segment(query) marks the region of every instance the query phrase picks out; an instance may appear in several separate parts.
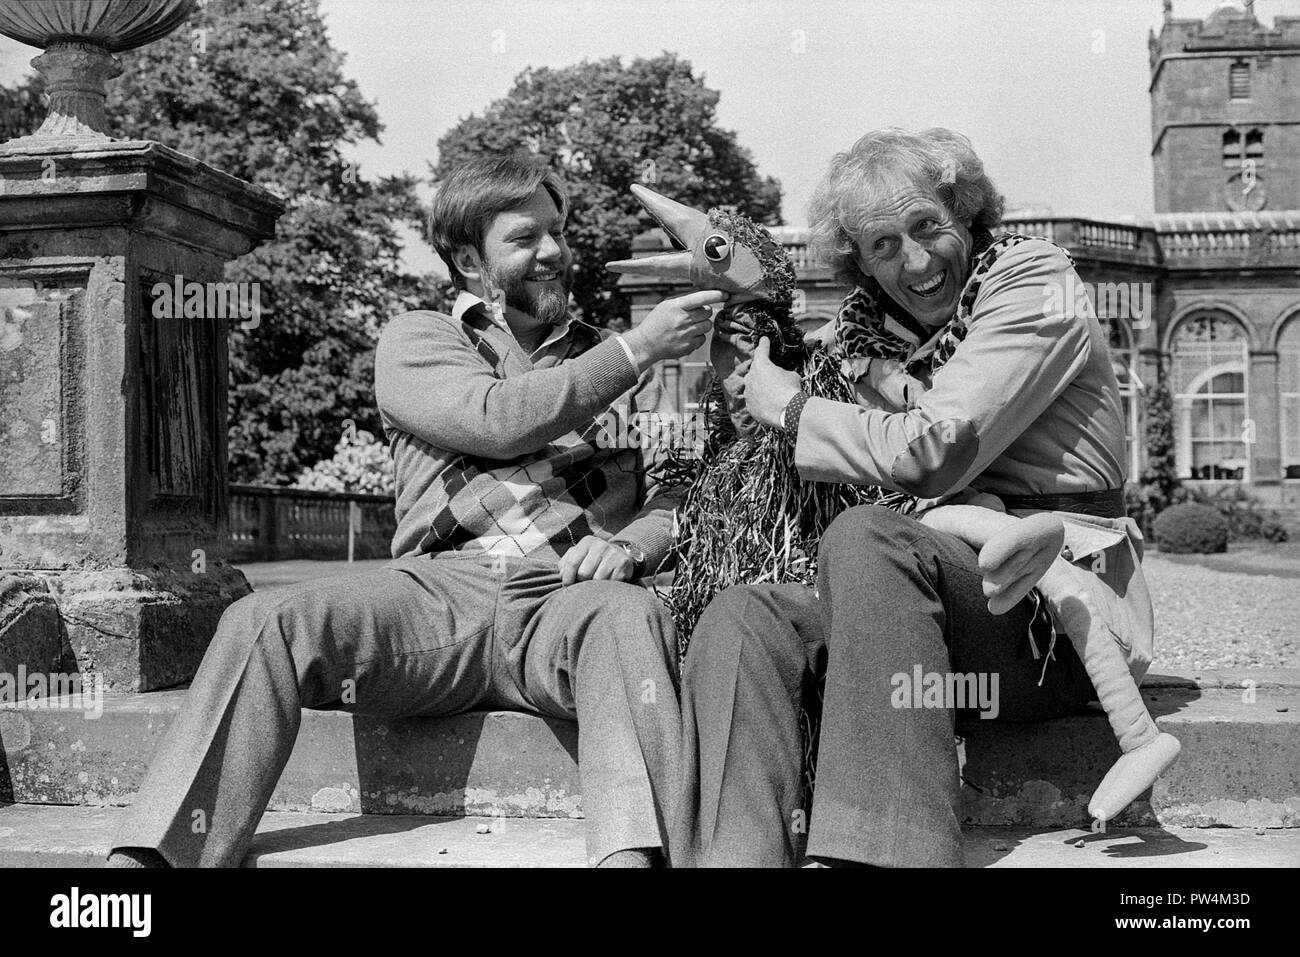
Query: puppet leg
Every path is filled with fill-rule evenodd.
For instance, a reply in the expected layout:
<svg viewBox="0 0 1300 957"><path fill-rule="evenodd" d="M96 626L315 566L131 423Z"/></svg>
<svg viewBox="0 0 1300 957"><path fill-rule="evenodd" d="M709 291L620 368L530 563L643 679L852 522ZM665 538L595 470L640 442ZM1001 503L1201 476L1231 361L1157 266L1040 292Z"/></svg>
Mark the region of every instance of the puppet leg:
<svg viewBox="0 0 1300 957"><path fill-rule="evenodd" d="M1092 682L1123 753L1106 775L1088 804L1092 817L1103 822L1112 819L1152 784L1176 759L1182 746L1172 735L1160 731L1146 708L1121 649L1092 603L1087 573L1061 560L1055 563L1040 587L1061 628L1067 633Z"/></svg>

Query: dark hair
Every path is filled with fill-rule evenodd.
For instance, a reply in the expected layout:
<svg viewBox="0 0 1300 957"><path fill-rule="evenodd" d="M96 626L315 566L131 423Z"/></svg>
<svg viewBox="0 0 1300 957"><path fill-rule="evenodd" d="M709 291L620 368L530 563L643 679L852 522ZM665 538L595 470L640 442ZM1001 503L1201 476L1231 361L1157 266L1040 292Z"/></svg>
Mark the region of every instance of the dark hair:
<svg viewBox="0 0 1300 957"><path fill-rule="evenodd" d="M429 221L429 237L436 251L446 264L453 282L459 290L465 288L465 280L454 263L453 252L467 244L482 253L483 239L492 220L497 214L524 205L540 187L545 188L562 216L567 213L567 196L562 182L555 172L527 156L508 156L475 159L455 168L440 186L431 206Z"/></svg>

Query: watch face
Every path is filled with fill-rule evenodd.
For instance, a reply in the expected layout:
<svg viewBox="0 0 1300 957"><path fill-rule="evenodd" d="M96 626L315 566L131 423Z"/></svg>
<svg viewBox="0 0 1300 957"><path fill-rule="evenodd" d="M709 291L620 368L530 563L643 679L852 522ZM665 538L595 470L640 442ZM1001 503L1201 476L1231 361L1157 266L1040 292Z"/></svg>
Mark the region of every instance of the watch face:
<svg viewBox="0 0 1300 957"><path fill-rule="evenodd" d="M624 541L615 540L612 543L622 548L636 564L644 566L646 560L646 556L643 550L632 544Z"/></svg>
<svg viewBox="0 0 1300 957"><path fill-rule="evenodd" d="M1262 175L1256 173L1252 176L1239 172L1229 178L1224 188L1224 198L1229 209L1233 211L1259 211L1265 207L1267 200L1266 190Z"/></svg>

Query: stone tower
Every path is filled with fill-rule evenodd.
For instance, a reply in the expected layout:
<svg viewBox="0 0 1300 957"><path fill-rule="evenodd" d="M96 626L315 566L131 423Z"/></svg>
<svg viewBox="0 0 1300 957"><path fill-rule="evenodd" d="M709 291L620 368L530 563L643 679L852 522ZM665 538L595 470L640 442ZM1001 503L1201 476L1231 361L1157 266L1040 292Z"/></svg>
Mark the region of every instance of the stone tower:
<svg viewBox="0 0 1300 957"><path fill-rule="evenodd" d="M1277 16L1272 28L1264 27L1247 4L1223 3L1207 19L1174 19L1171 0L1165 0L1165 19L1159 35L1151 34L1150 50L1155 212L1238 211L1300 209L1300 17Z"/></svg>

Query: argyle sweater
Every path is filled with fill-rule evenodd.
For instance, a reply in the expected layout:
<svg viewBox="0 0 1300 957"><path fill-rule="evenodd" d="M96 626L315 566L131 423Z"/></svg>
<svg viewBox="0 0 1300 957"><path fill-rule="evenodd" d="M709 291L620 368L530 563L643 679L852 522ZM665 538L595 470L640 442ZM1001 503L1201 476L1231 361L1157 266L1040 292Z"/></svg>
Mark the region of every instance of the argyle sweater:
<svg viewBox="0 0 1300 957"><path fill-rule="evenodd" d="M465 309L461 300L457 318L432 311L409 312L393 319L383 330L376 351L376 396L395 468L397 528L391 548L395 558L420 553L484 553L554 560L587 535L628 540L646 551L648 570L657 568L670 550L674 496L664 495L646 466L647 452L620 441L609 423L643 411L664 412L662 391L650 370L639 376L621 344L601 330L573 320L565 333L529 357L506 327L494 323L479 300Z"/></svg>

